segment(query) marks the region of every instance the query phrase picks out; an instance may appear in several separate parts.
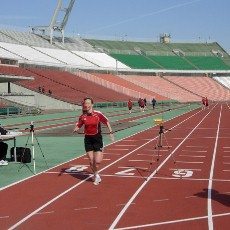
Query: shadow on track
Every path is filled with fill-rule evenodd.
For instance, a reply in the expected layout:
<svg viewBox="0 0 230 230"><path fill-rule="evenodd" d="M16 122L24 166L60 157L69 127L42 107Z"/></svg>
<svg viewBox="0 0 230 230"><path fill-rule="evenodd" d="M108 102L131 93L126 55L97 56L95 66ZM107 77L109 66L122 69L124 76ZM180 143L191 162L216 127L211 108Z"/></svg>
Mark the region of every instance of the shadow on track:
<svg viewBox="0 0 230 230"><path fill-rule="evenodd" d="M63 168L59 171L61 172L57 175L59 176L63 176L61 175L66 174L70 175L75 178L79 180L84 180L90 176L91 174L92 176L92 173L88 171L85 170L80 172L66 172L66 170L70 169L68 168ZM92 177L86 180L88 182L93 182L93 178Z"/></svg>
<svg viewBox="0 0 230 230"><path fill-rule="evenodd" d="M211 191L212 197L211 195L211 199L216 201L228 207L230 207L230 195L226 194L222 194L220 193L216 190L212 189ZM195 196L203 198L208 198L208 189L203 189L203 191L195 194L193 195Z"/></svg>

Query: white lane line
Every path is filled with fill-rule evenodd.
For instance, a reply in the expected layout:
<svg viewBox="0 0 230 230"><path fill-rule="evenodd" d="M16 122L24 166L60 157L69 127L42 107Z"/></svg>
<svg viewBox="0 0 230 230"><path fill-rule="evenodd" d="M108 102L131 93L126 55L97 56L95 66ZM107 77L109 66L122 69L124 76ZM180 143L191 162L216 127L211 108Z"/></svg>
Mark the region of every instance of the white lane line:
<svg viewBox="0 0 230 230"><path fill-rule="evenodd" d="M219 135L220 128L220 124L222 112L222 104L221 107L219 117L217 130L216 134L215 147L214 145L213 156L210 171L209 181L208 186L208 200L207 204L208 212L208 224L209 230L213 230L213 221L212 204L212 186L214 170L216 156L217 150L217 146Z"/></svg>
<svg viewBox="0 0 230 230"><path fill-rule="evenodd" d="M73 209L76 211L89 210L93 209L97 209L97 207L87 207L83 208L79 208Z"/></svg>
<svg viewBox="0 0 230 230"><path fill-rule="evenodd" d="M224 147L222 148L228 148L226 149L230 148L230 147Z"/></svg>
<svg viewBox="0 0 230 230"><path fill-rule="evenodd" d="M112 159L110 159L104 158L103 161L108 161ZM89 160L89 158L87 157L82 158L85 160Z"/></svg>
<svg viewBox="0 0 230 230"><path fill-rule="evenodd" d="M157 200L153 200L153 202L157 202L168 201L170 199L161 199Z"/></svg>
<svg viewBox="0 0 230 230"><path fill-rule="evenodd" d="M12 226L7 230L12 230L16 228L29 219L34 215L41 210L45 208L74 189L78 187L86 181L94 175L92 175L88 177L76 184L71 187L58 195L32 212L30 213ZM146 145L150 143L158 138L158 136L157 136L152 139L151 139L137 148L128 153L111 163L100 170L98 171L101 172L106 169L113 165L132 154L134 152L142 148ZM190 119L201 112L201 110L199 110L199 111L193 114L176 125L171 128L172 129L176 127ZM148 128L146 129L129 136L130 137L131 137L149 130L152 128ZM128 138L126 137L124 138L119 140L116 142L123 141L121 140ZM2 189L4 189L11 186L7 186ZM112 144L106 145L109 146L115 143L110 143ZM54 166L52 169L57 167L58 166ZM216 104L212 109L215 108ZM206 117L211 111L205 116ZM63 163L59 164L62 165L63 165ZM179 115L182 116L183 114ZM18 182L19 183L14 183L16 184L20 183ZM41 172L44 173L44 172L45 171Z"/></svg>
<svg viewBox="0 0 230 230"><path fill-rule="evenodd" d="M193 145L195 146L188 145L185 147L190 148L208 148L205 146L201 146L195 145L197 146Z"/></svg>
<svg viewBox="0 0 230 230"><path fill-rule="evenodd" d="M182 155L178 155L181 156L189 157L196 158L205 158L207 156L196 156L192 155L180 154Z"/></svg>
<svg viewBox="0 0 230 230"><path fill-rule="evenodd" d="M114 155L118 156L122 154L116 153L111 153L103 152L103 155Z"/></svg>
<svg viewBox="0 0 230 230"><path fill-rule="evenodd" d="M203 171L201 169L191 168L182 169L184 168L180 169L181 170L185 170L198 171ZM171 168L168 170L173 171L178 170L178 167L177 169L173 168L175 169Z"/></svg>
<svg viewBox="0 0 230 230"><path fill-rule="evenodd" d="M184 161L180 161L176 160L176 163L182 163L195 164L203 164L205 162L194 162Z"/></svg>
<svg viewBox="0 0 230 230"><path fill-rule="evenodd" d="M230 170L221 170L225 172L230 172Z"/></svg>
<svg viewBox="0 0 230 230"><path fill-rule="evenodd" d="M161 156L163 155L153 154L136 154L139 156L152 156L150 157L155 156Z"/></svg>
<svg viewBox="0 0 230 230"><path fill-rule="evenodd" d="M197 178L181 178L167 177L153 176L149 178L151 179L168 180L179 180L196 181L209 181L209 179ZM126 178L138 178L136 179L142 178L147 179L147 176L143 176L127 175L109 174L100 174L101 177L114 177L121 178L119 177ZM62 175L79 174L87 176L93 176L93 174L80 172L73 172L69 173L62 173ZM213 181L220 182L230 182L230 179L213 179ZM125 168L129 168L139 170L147 170L150 168L134 167L123 167ZM60 172L44 172L47 174L60 174ZM181 170L190 170L188 169L179 169ZM196 171L200 171L202 170L198 170ZM178 169L174 169L177 170L179 170Z"/></svg>
<svg viewBox="0 0 230 230"><path fill-rule="evenodd" d="M113 229L115 230L122 230L137 229L149 227L164 225L172 224L177 223L193 221L199 220L206 219L209 217L207 216L201 216L197 217L187 218L175 220L162 222L146 224L144 225L139 225L126 227L118 228ZM220 214L216 214L212 216L214 217L216 217L229 216L230 214L230 213L224 213Z"/></svg>
<svg viewBox="0 0 230 230"><path fill-rule="evenodd" d="M0 219L4 219L9 218L9 216L0 216Z"/></svg>
<svg viewBox="0 0 230 230"><path fill-rule="evenodd" d="M146 170L150 168L141 167L137 167L131 166L133 167L124 166L122 167L117 167L123 169L124 169L128 168L127 169L131 168L134 169L139 169Z"/></svg>
<svg viewBox="0 0 230 230"><path fill-rule="evenodd" d="M147 184L150 180L150 178L154 176L164 165L169 159L177 150L189 137L196 129L204 120L211 112L215 107L215 105L200 121L192 130L177 146L169 155L158 167L156 171L155 169L148 178L142 184L133 195L129 200L127 203L117 216L109 228L109 230L113 230L124 214L129 207L130 205L135 199Z"/></svg>
<svg viewBox="0 0 230 230"><path fill-rule="evenodd" d="M193 198L197 198L197 196L189 196L185 197L185 199Z"/></svg>
<svg viewBox="0 0 230 230"><path fill-rule="evenodd" d="M196 151L192 150L181 150L184 152L190 152L194 153L199 152L199 153L203 152L207 152L207 150L194 150Z"/></svg>
<svg viewBox="0 0 230 230"><path fill-rule="evenodd" d="M169 149L154 149L150 150L143 150L149 152L153 152L160 151L158 152L162 151L161 152L165 151L169 151Z"/></svg>
<svg viewBox="0 0 230 230"><path fill-rule="evenodd" d="M132 160L128 160L131 162L149 162L151 161L149 160L138 160L134 159ZM156 161L152 161L150 162L155 162Z"/></svg>
<svg viewBox="0 0 230 230"><path fill-rule="evenodd" d="M53 211L49 211L45 212L40 212L36 213L36 215L40 215L51 214L55 212Z"/></svg>

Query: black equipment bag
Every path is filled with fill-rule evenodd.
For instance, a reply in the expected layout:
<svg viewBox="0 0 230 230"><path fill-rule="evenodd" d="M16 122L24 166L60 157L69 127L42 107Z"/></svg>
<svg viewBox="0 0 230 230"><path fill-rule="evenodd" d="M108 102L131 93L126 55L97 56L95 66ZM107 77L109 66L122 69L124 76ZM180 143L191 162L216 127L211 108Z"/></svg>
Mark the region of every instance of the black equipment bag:
<svg viewBox="0 0 230 230"><path fill-rule="evenodd" d="M6 135L7 134L7 130L3 129L5 128L0 127L0 134L2 135Z"/></svg>
<svg viewBox="0 0 230 230"><path fill-rule="evenodd" d="M5 160L7 153L8 148L8 144L3 142L0 142L0 160Z"/></svg>
<svg viewBox="0 0 230 230"><path fill-rule="evenodd" d="M32 162L31 161L31 152L30 148L18 147L16 147L16 154L17 162L28 163ZM12 147L10 151L11 159L11 161L15 161L14 154L14 147Z"/></svg>

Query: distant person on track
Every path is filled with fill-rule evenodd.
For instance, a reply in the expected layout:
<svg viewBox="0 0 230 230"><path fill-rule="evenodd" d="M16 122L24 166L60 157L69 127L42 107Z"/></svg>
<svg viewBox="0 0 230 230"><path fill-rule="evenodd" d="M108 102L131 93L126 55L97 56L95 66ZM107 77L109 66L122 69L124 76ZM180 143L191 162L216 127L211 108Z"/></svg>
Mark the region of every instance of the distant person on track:
<svg viewBox="0 0 230 230"><path fill-rule="evenodd" d="M129 111L130 115L131 114L133 105L133 103L131 99L130 98L127 104Z"/></svg>
<svg viewBox="0 0 230 230"><path fill-rule="evenodd" d="M209 106L209 102L207 97L205 97L205 106L208 110Z"/></svg>
<svg viewBox="0 0 230 230"><path fill-rule="evenodd" d="M143 112L144 112L145 108L145 104L144 99L141 99L140 102L140 111Z"/></svg>
<svg viewBox="0 0 230 230"><path fill-rule="evenodd" d="M42 90L41 88L43 95L45 92L45 87L43 85Z"/></svg>
<svg viewBox="0 0 230 230"><path fill-rule="evenodd" d="M146 98L143 99L145 107L147 107L147 102Z"/></svg>
<svg viewBox="0 0 230 230"><path fill-rule="evenodd" d="M204 110L206 106L206 101L205 97L202 97L202 110Z"/></svg>
<svg viewBox="0 0 230 230"><path fill-rule="evenodd" d="M85 136L84 140L85 148L86 153L89 159L91 168L94 174L94 184L97 185L101 182L101 178L98 173L99 169L99 166L103 159L103 152L102 154L103 146L103 141L101 131L101 123L105 124L108 127L111 140L114 141L114 138L112 129L110 124L108 118L99 111L97 111L93 110L93 99L89 97L88 97L83 100L83 111L86 111L79 118L75 128L72 132L78 132L78 131L84 124L84 132Z"/></svg>
<svg viewBox="0 0 230 230"><path fill-rule="evenodd" d="M155 109L156 101L154 97L152 100L152 104L153 110Z"/></svg>
<svg viewBox="0 0 230 230"><path fill-rule="evenodd" d="M141 110L141 100L143 99L139 98L138 101L138 105Z"/></svg>

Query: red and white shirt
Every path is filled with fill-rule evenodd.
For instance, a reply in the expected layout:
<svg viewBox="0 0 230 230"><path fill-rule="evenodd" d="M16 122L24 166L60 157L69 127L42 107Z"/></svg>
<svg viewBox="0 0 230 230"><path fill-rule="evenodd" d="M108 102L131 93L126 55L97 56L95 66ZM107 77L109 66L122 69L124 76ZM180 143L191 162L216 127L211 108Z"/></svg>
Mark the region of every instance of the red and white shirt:
<svg viewBox="0 0 230 230"><path fill-rule="evenodd" d="M107 125L108 119L108 118L99 111L92 111L92 113L90 114L82 114L79 118L78 122L76 124L77 127L80 128L84 125L84 131L85 135L93 135L100 134L101 132L101 123Z"/></svg>

